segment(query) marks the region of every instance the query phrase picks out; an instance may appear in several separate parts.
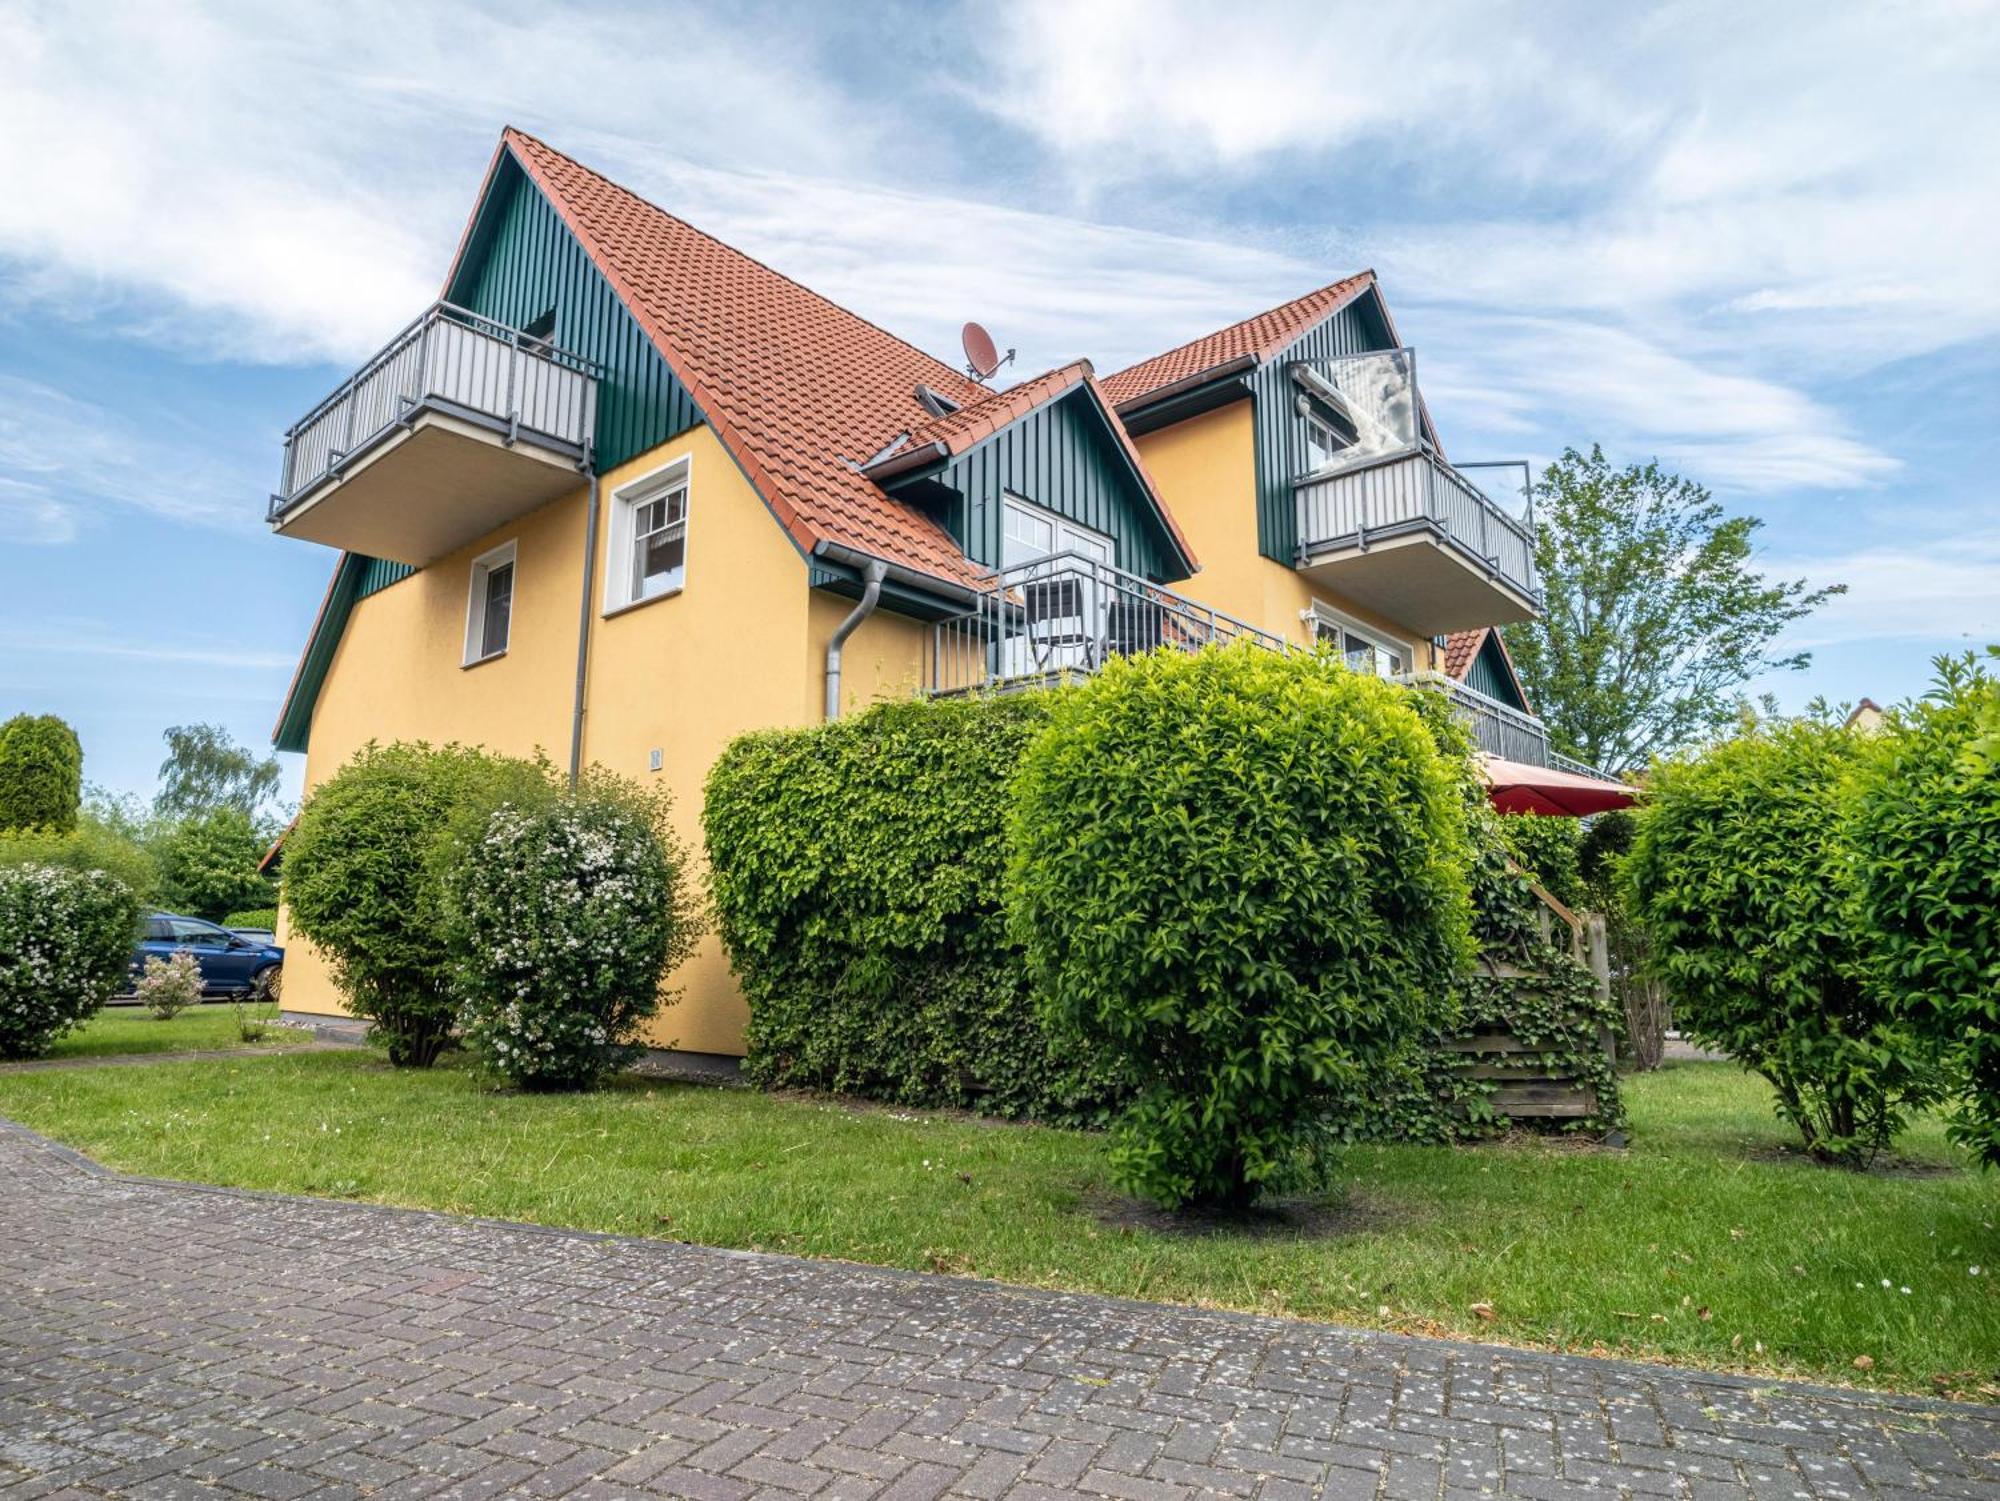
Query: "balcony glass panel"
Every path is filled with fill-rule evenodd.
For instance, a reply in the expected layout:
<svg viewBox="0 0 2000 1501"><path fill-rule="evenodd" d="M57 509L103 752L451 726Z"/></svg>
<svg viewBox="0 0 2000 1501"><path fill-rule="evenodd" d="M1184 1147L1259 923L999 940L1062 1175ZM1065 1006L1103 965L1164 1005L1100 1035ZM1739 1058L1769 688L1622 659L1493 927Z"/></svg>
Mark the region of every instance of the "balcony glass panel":
<svg viewBox="0 0 2000 1501"><path fill-rule="evenodd" d="M1307 417L1323 426L1332 452L1314 468L1332 472L1365 464L1417 447L1421 432L1412 350L1398 348L1314 363L1306 380L1308 404L1322 410Z"/></svg>

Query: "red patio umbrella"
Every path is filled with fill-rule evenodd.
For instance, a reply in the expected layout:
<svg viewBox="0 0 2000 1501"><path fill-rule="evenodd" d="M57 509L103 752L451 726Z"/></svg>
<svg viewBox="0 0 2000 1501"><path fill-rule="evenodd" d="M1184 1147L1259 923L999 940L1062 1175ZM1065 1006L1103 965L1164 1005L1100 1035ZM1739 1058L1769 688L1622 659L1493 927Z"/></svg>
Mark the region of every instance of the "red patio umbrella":
<svg viewBox="0 0 2000 1501"><path fill-rule="evenodd" d="M1492 804L1502 812L1576 817L1628 807L1636 801L1636 789L1628 785L1487 755L1480 757Z"/></svg>

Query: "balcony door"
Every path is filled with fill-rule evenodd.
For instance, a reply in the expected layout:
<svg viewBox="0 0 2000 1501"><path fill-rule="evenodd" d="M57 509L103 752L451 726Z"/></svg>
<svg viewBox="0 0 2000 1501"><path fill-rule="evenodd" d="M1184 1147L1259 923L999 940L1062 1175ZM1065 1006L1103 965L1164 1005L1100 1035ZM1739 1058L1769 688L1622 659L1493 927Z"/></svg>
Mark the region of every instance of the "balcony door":
<svg viewBox="0 0 2000 1501"><path fill-rule="evenodd" d="M1001 564L1010 585L1007 604L1008 626L1000 639L998 670L1006 678L1093 670L1103 661L1114 545L1109 537L1010 495L1004 502Z"/></svg>

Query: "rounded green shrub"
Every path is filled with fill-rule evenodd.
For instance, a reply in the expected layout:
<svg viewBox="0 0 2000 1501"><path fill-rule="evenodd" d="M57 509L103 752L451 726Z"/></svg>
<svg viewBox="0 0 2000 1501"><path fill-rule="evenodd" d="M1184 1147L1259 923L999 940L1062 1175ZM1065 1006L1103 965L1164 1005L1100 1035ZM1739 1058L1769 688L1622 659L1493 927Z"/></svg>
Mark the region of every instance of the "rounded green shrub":
<svg viewBox="0 0 2000 1501"><path fill-rule="evenodd" d="M1856 925L1845 818L1849 780L1862 750L1855 734L1820 722L1791 721L1750 729L1703 752L1657 763L1623 870L1635 911L1649 931L1653 958L1682 1029L1703 1045L1722 1049L1773 1084L1778 1112L1799 1130L1810 1152L1827 1160L1865 1163L1893 1137L1907 1110L1928 1100L1934 1079L1893 1006L1865 982L1871 951Z"/></svg>
<svg viewBox="0 0 2000 1501"><path fill-rule="evenodd" d="M228 928L267 931L275 930L278 912L275 907L239 909L228 913L219 920L221 925Z"/></svg>
<svg viewBox="0 0 2000 1501"><path fill-rule="evenodd" d="M990 1114L1069 1123L1102 1123L1126 1091L1124 1080L1088 1054L1050 1038L1031 1001L1022 954L1004 930L1005 792L1027 743L1046 721L1049 693L888 702L830 724L742 736L727 749L709 774L703 815L711 897L722 937L749 1004L747 1076L766 1087L819 1089L914 1105L974 1108Z"/></svg>
<svg viewBox="0 0 2000 1501"><path fill-rule="evenodd" d="M670 799L598 771L584 779L576 794L542 807L502 806L460 852L446 881L446 901L462 1036L489 1069L517 1086L537 1090L590 1089L644 1051L638 1032L662 1004L662 978L689 953L698 930L685 885L686 854L666 823Z"/></svg>
<svg viewBox="0 0 2000 1501"><path fill-rule="evenodd" d="M76 826L82 791L82 749L74 730L58 716L20 714L0 724L0 830L45 828L65 833Z"/></svg>
<svg viewBox="0 0 2000 1501"><path fill-rule="evenodd" d="M1859 918L1875 953L1872 977L1884 1005L1903 1009L1914 1028L1940 1051L1957 1101L1948 1127L1952 1135L1987 1165L2000 1165L2000 680L1969 657L1940 659L1933 689L1924 699L1898 710L1882 733L1866 738L1848 829L1855 848Z"/></svg>
<svg viewBox="0 0 2000 1501"><path fill-rule="evenodd" d="M283 891L293 930L323 952L352 1013L371 1021L373 1034L397 1066L430 1066L450 1040L456 1009L442 889L454 852L502 803L538 804L556 795L547 763L514 760L459 746L371 743L307 797L287 844Z"/></svg>
<svg viewBox="0 0 2000 1501"><path fill-rule="evenodd" d="M138 905L126 886L103 872L25 865L0 867L0 1058L40 1057L63 1034L82 1024L121 988L127 974L138 931Z"/></svg>
<svg viewBox="0 0 2000 1501"><path fill-rule="evenodd" d="M1452 984L1469 961L1466 812L1460 771L1444 759L1405 691L1321 656L1281 655L1248 646L1117 659L1095 678L1058 695L1014 782L1008 890L1012 932L1025 951L1048 1026L1130 1069L1138 1091L1119 1123L1112 1164L1122 1185L1164 1204L1240 1205L1298 1169L1309 1123L1448 1008Z"/></svg>

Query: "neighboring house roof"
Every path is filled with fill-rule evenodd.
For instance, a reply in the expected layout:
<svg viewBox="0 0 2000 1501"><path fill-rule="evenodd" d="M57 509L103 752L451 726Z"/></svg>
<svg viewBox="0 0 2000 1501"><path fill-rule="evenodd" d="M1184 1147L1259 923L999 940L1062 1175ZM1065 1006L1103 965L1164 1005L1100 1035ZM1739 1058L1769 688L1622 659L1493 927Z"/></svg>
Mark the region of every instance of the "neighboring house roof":
<svg viewBox="0 0 2000 1501"><path fill-rule="evenodd" d="M1102 385L1114 406L1123 408L1169 386L1175 386L1241 362L1266 360L1284 349L1301 334L1352 301L1376 283L1373 270L1365 270L1148 359L1106 378Z"/></svg>
<svg viewBox="0 0 2000 1501"><path fill-rule="evenodd" d="M1856 704L1844 722L1844 728L1859 728L1865 731L1875 729L1886 719L1886 712L1870 698L1864 696Z"/></svg>
<svg viewBox="0 0 2000 1501"><path fill-rule="evenodd" d="M1456 680L1463 681L1488 633L1488 627L1450 633L1445 639L1445 674Z"/></svg>
<svg viewBox="0 0 2000 1501"><path fill-rule="evenodd" d="M1532 705L1506 647L1504 634L1494 627L1483 627L1448 634L1445 639L1444 670L1447 676L1456 681L1465 682L1473 666L1490 639L1507 680L1512 684L1522 706L1532 712Z"/></svg>
<svg viewBox="0 0 2000 1501"><path fill-rule="evenodd" d="M964 374L774 270L676 218L534 138L509 127L502 143L546 196L693 397L715 432L803 550L830 542L952 582L971 584L984 575L938 522L885 493L857 468L899 434L935 420L916 394L919 383L966 405L986 400L988 392Z"/></svg>

